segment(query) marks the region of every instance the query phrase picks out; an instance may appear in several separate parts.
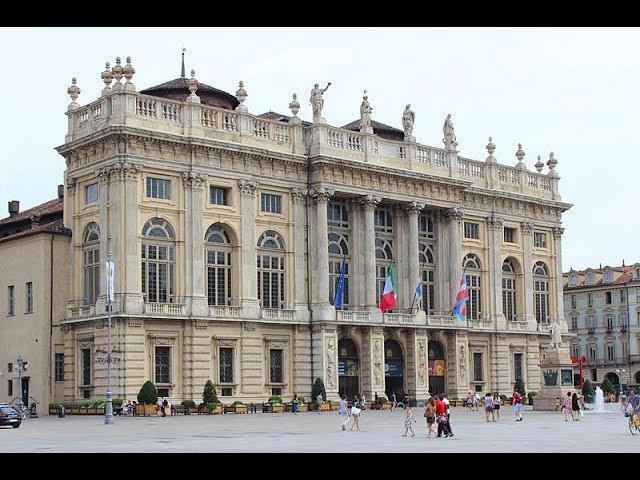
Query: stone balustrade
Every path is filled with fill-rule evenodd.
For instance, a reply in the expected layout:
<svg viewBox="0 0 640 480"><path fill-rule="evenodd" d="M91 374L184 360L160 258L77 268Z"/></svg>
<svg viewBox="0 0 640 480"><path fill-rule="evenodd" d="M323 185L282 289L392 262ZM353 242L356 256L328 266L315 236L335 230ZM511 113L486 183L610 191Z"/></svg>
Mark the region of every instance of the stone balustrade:
<svg viewBox="0 0 640 480"><path fill-rule="evenodd" d="M95 309L95 305L87 305L81 306L67 305L67 319L81 318L94 316L96 311Z"/></svg>
<svg viewBox="0 0 640 480"><path fill-rule="evenodd" d="M494 330L494 323L491 319L485 318L481 318L479 319L468 319L468 325L470 329L479 330Z"/></svg>
<svg viewBox="0 0 640 480"><path fill-rule="evenodd" d="M172 303L144 303L144 314L165 315L186 315L185 308L184 304Z"/></svg>
<svg viewBox="0 0 640 480"><path fill-rule="evenodd" d="M213 318L228 318L239 319L243 317L243 308L240 306L226 306L210 305L209 310L209 316Z"/></svg>
<svg viewBox="0 0 640 480"><path fill-rule="evenodd" d="M232 142L252 147L272 150L276 152L321 155L421 173L466 181L475 186L525 194L548 199L559 199L556 177L510 166L459 157L456 152L410 142L397 141L323 124L304 126L300 123L285 123L253 115L246 112L232 111L200 104L159 98L134 92L112 92L96 101L69 111L69 129L66 140L71 141L93 134L99 129L117 125L146 128L171 134L192 136Z"/></svg>
<svg viewBox="0 0 640 480"><path fill-rule="evenodd" d="M266 320L285 321L291 321L291 322L295 320L295 309L271 309L263 308L262 311L261 317Z"/></svg>
<svg viewBox="0 0 640 480"><path fill-rule="evenodd" d="M506 324L506 329L510 331L527 331L528 329L528 322L524 321L514 320L516 321L507 321Z"/></svg>

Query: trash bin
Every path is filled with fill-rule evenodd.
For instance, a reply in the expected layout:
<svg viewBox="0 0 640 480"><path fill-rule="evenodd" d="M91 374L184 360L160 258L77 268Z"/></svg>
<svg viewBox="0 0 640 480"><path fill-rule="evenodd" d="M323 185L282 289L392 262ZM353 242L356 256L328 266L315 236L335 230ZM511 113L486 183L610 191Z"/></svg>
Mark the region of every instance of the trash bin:
<svg viewBox="0 0 640 480"><path fill-rule="evenodd" d="M60 418L64 418L65 416L65 409L64 405L60 405L59 408L58 417Z"/></svg>

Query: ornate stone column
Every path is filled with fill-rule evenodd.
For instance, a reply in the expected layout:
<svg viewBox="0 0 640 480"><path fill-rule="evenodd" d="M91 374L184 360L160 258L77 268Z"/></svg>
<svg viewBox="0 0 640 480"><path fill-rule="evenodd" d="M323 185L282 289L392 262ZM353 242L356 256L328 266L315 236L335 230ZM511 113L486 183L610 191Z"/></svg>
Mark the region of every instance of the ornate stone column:
<svg viewBox="0 0 640 480"><path fill-rule="evenodd" d="M568 331L568 326L564 317L563 288L562 254L561 253L561 238L565 228L557 227L553 228L555 251L555 263L556 269L554 287L556 294L556 315L564 333Z"/></svg>
<svg viewBox="0 0 640 480"><path fill-rule="evenodd" d="M374 311L378 310L376 298L376 281L375 238L374 212L376 207L382 198L369 195L361 200L364 210L364 251L365 259L364 263L365 297L365 304L368 310Z"/></svg>
<svg viewBox="0 0 640 480"><path fill-rule="evenodd" d="M106 295L105 288L105 282L102 281L105 275L103 272L105 267L108 253L110 247L109 242L109 198L109 167L105 167L95 171L98 178L99 190L99 200L100 204L99 209L100 249L99 255L100 259L100 273L99 292L98 297L102 297ZM95 312L105 312L104 308L100 308ZM106 304L105 299L102 299L103 305ZM82 276L77 277L82 279Z"/></svg>
<svg viewBox="0 0 640 480"><path fill-rule="evenodd" d="M421 273L420 270L419 255L418 226L418 214L424 209L425 205L414 202L412 202L405 207L408 217L408 288L410 292L409 304L408 307L411 308L411 303L414 297L414 291Z"/></svg>
<svg viewBox="0 0 640 480"><path fill-rule="evenodd" d="M188 308L192 315L199 316L208 316L208 302L205 292L204 263L204 242L203 207L204 201L203 194L206 177L202 174L191 172L183 172L182 177L185 190L185 254L186 263L185 267L186 277L185 281L186 295L190 304Z"/></svg>
<svg viewBox="0 0 640 480"><path fill-rule="evenodd" d="M394 263L396 267L397 288L396 310L401 311L410 307L411 299L408 293L411 288L407 286L409 273L408 272L408 260L407 253L409 250L408 244L409 242L407 230L405 211L404 207L400 204L395 204L392 208L394 239L393 238L394 252Z"/></svg>
<svg viewBox="0 0 640 480"><path fill-rule="evenodd" d="M506 328L502 302L502 274L501 253L503 225L502 219L492 216L487 221L490 236L489 241L489 283L490 287L489 292L491 318L495 319L497 327L500 329Z"/></svg>
<svg viewBox="0 0 640 480"><path fill-rule="evenodd" d="M529 222L521 222L521 228L523 239L523 264L522 266L524 278L523 292L524 298L524 311L525 319L529 324L529 329L533 330L537 329L534 310L533 297L533 285L532 242L533 224Z"/></svg>
<svg viewBox="0 0 640 480"><path fill-rule="evenodd" d="M295 266L294 279L294 307L297 311L296 317L308 320L307 287L308 277L307 266L307 254L306 237L308 233L308 229L306 217L306 204L308 196L306 190L294 188L291 194L294 207L293 210L293 220L295 225L293 243L294 241L294 262Z"/></svg>
<svg viewBox="0 0 640 480"><path fill-rule="evenodd" d="M121 170L124 181L124 212L120 212L124 217L124 230L120 240L123 244L120 250L124 253L122 263L120 267L120 272L124 279L124 311L132 313L143 313L143 302L141 280L140 248L138 242L138 206L137 187L140 174L140 167L130 162L122 166Z"/></svg>
<svg viewBox="0 0 640 480"><path fill-rule="evenodd" d="M365 287L364 264L365 259L363 241L364 243L363 217L360 199L355 197L348 200L350 222L351 228L349 242L349 250L351 260L349 264L349 286L350 302L352 306L359 307L365 304Z"/></svg>
<svg viewBox="0 0 640 480"><path fill-rule="evenodd" d="M448 302L444 305L448 305L448 310L450 310L458 292L462 273L461 243L460 233L462 224L463 214L455 208L447 212L447 219L449 223L448 227L449 233L449 295Z"/></svg>
<svg viewBox="0 0 640 480"><path fill-rule="evenodd" d="M318 377L323 379L327 396L327 399L337 400L339 395L338 388L338 375L337 371L338 353L338 341L336 327L328 327L320 325L314 325L312 334L313 364L313 380Z"/></svg>
<svg viewBox="0 0 640 480"><path fill-rule="evenodd" d="M385 390L384 359L384 338L383 329L379 327L368 327L363 335L361 361L362 388L367 397L372 398L376 392L381 396Z"/></svg>
<svg viewBox="0 0 640 480"><path fill-rule="evenodd" d="M425 329L411 329L407 336L407 350L406 354L407 364L407 384L409 393L418 399L423 400L427 398L429 388L428 381L427 368L428 362L427 351L428 331Z"/></svg>
<svg viewBox="0 0 640 480"><path fill-rule="evenodd" d="M447 297L450 289L449 285L448 260L446 247L449 243L449 234L446 221L446 216L442 210L436 210L434 213L434 223L436 238L435 249L434 256L435 254L436 269L434 277L436 301L436 315L447 315L451 307L449 299Z"/></svg>
<svg viewBox="0 0 640 480"><path fill-rule="evenodd" d="M319 318L327 319L330 314L334 314L330 310L331 305L329 301L329 278L328 255L328 236L327 213L327 205L328 201L335 191L316 187L311 193L316 207L315 224L313 225L315 232L315 247L314 277L313 281L314 285L315 297L312 301L314 308L314 317L319 316Z"/></svg>
<svg viewBox="0 0 640 480"><path fill-rule="evenodd" d="M241 197L241 256L242 268L240 277L241 287L241 303L243 307L243 316L246 318L257 318L260 314L260 309L257 294L257 274L256 251L255 216L255 194L257 187L257 181L239 180L239 186Z"/></svg>

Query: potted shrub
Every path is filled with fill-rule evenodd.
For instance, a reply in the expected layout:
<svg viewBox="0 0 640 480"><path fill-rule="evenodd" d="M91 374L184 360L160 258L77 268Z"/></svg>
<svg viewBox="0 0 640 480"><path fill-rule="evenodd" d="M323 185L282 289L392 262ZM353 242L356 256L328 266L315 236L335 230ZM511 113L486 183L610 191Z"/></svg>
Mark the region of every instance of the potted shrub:
<svg viewBox="0 0 640 480"><path fill-rule="evenodd" d="M207 380L204 387L203 394L203 401L200 405L198 413L213 413L215 414L222 413L222 406L217 397L214 386L211 380Z"/></svg>
<svg viewBox="0 0 640 480"><path fill-rule="evenodd" d="M238 400L235 400L230 406L226 407L225 408L225 413L231 413L242 414L247 413L247 407L242 401Z"/></svg>
<svg viewBox="0 0 640 480"><path fill-rule="evenodd" d="M299 398L298 396L299 411L302 412L308 411L307 402L306 404L305 397L300 396Z"/></svg>
<svg viewBox="0 0 640 480"><path fill-rule="evenodd" d="M156 406L158 398L156 388L150 380L147 380L141 388L137 396L137 402L135 414L138 415L148 416L156 414Z"/></svg>
<svg viewBox="0 0 640 480"><path fill-rule="evenodd" d="M285 407L283 404L281 396L276 395L272 395L268 400L267 402L269 406L269 411L273 413L283 413L285 409Z"/></svg>
<svg viewBox="0 0 640 480"><path fill-rule="evenodd" d="M384 410L390 410L391 406L386 396L380 396L379 395L378 400L379 409Z"/></svg>
<svg viewBox="0 0 640 480"><path fill-rule="evenodd" d="M534 404L533 401L534 398L537 394L537 392L533 392L531 390L528 394L528 397L529 405L533 405Z"/></svg>
<svg viewBox="0 0 640 480"><path fill-rule="evenodd" d="M55 403L50 403L48 408L50 416L51 415L56 415L59 413L59 409L61 404Z"/></svg>
<svg viewBox="0 0 640 480"><path fill-rule="evenodd" d="M450 402L452 406L457 407L455 406L459 406L463 403L462 402L459 398L458 395L453 395Z"/></svg>
<svg viewBox="0 0 640 480"><path fill-rule="evenodd" d="M594 387L593 386L589 380L585 380L583 385L582 394L586 403L594 403L595 391Z"/></svg>
<svg viewBox="0 0 640 480"><path fill-rule="evenodd" d="M88 405L88 414L96 415L99 414L104 414L105 410L106 401L103 397L95 396L97 397L92 397ZM112 404L113 406L113 399Z"/></svg>
<svg viewBox="0 0 640 480"><path fill-rule="evenodd" d="M321 378L317 377L315 381L312 388L312 401L320 411L328 411L330 408L330 404L326 400L326 392L324 384ZM324 402L318 405L317 398L320 393L324 401Z"/></svg>
<svg viewBox="0 0 640 480"><path fill-rule="evenodd" d="M198 409L196 406L195 402L192 400L184 400L180 404L190 413L198 413Z"/></svg>
<svg viewBox="0 0 640 480"><path fill-rule="evenodd" d="M506 405L508 399L506 395L502 394L499 395L499 396L501 400L501 404L504 405Z"/></svg>

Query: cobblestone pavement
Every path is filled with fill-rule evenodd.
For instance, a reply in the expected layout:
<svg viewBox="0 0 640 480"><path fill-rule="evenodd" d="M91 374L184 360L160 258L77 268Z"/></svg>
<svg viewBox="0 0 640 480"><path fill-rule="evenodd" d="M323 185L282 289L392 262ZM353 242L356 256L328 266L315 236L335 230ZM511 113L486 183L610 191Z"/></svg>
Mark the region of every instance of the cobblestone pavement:
<svg viewBox="0 0 640 480"><path fill-rule="evenodd" d="M163 417L116 417L116 425L105 425L103 416L69 416L60 420L57 415L25 420L20 428L0 427L0 452L284 452L427 452L436 448L441 452L640 452L640 435L632 436L628 428L628 419L618 413L585 413L581 422L564 422L562 413L524 411L524 420L516 423L510 407L502 407L503 417L496 423L486 423L483 412L470 412L464 407L454 407L451 416L454 438L426 438L424 417L418 409L412 409L417 422L415 438L403 437L403 411L363 411L361 417L361 431L341 431L337 412L305 412L298 414L249 414L199 415Z"/></svg>

